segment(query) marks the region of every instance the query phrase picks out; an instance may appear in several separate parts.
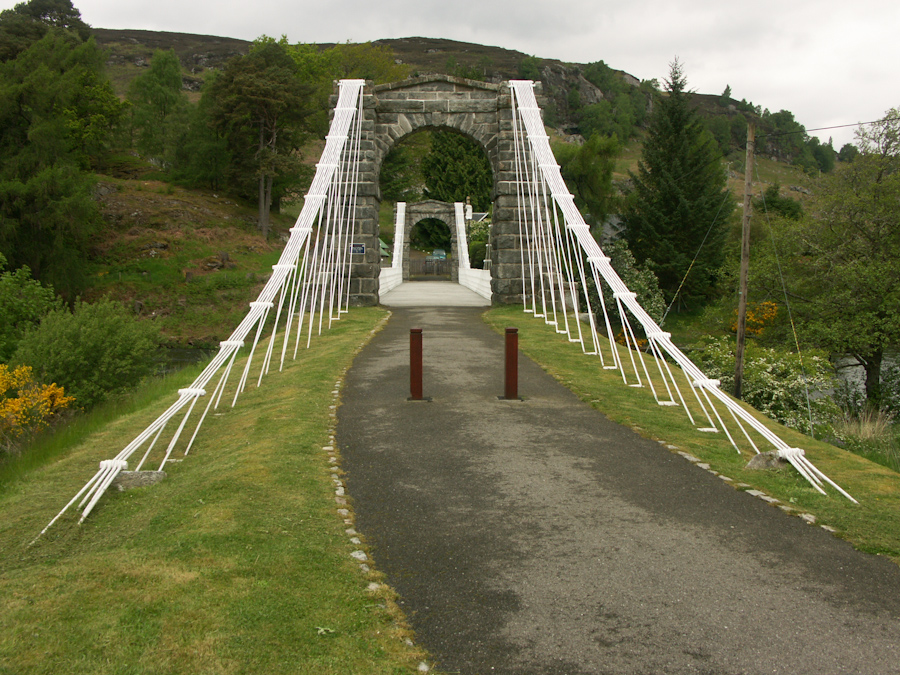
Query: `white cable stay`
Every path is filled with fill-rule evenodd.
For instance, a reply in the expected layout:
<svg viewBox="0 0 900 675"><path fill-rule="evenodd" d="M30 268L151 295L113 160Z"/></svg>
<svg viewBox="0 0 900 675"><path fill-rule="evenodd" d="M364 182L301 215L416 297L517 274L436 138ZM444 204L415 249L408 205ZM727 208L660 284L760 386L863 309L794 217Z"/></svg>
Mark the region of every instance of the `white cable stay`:
<svg viewBox="0 0 900 675"><path fill-rule="evenodd" d="M302 209L278 262L256 301L250 303L249 311L228 339L220 343L219 351L190 386L178 392L178 398L152 423L112 459L101 461L99 470L39 534L38 539L78 500L83 522L119 473L127 469L129 460L139 451L144 450L134 470L141 470L173 418L180 417L175 430L159 454L159 470L163 470L173 453L198 401L206 397L206 405L183 452L188 453L210 409L219 407L239 352L247 343L251 344L242 373L235 387L232 407L246 387L259 343L268 340L259 368L258 386L270 368L276 340L281 340L281 369L290 341L294 342L294 357L304 336L308 347L313 331L320 334L326 314L329 326L345 312L349 302L350 245L354 236L360 151L363 80L344 80L339 83L338 101L322 155Z"/></svg>
<svg viewBox="0 0 900 675"><path fill-rule="evenodd" d="M724 434L735 449L741 451L720 413L723 408L755 452L759 452L750 431L768 443L820 493L827 484L855 503L854 499L813 465L801 449L790 446L727 395L672 343L670 334L661 330L622 281L592 236L560 174L542 123L531 81L510 81L516 189L524 311L539 317L573 342L579 342L584 353L598 356L603 369L618 370L626 385L648 389L660 406L680 406L698 430ZM257 387L270 369L277 341L281 342L280 370L292 341L294 358L303 340L308 347L314 334L338 320L349 308L351 245L356 227L364 80L342 80L339 84L338 100L324 149L301 212L271 276L237 328L194 382L153 422L112 459L102 461L97 472L35 538L35 542L77 501L82 523L134 454L143 451L134 470L140 470L149 460L172 420L179 416L175 431L157 451L160 471L168 463L199 400L206 403L183 452L187 456L210 409L220 406L239 353L249 344L241 374L233 386L232 407L246 387L260 342L267 343L258 367ZM457 209L457 227L461 273L472 281L470 287L490 298L490 284L477 275L491 273L469 268L461 204ZM604 285L611 291L618 317L615 322L603 294ZM590 280L598 290L599 305L596 309L586 291ZM633 327L635 320L648 341L646 354ZM401 245L403 210L398 210L397 240ZM395 248L394 264L399 267L402 248Z"/></svg>
<svg viewBox="0 0 900 675"><path fill-rule="evenodd" d="M694 426L701 431L724 434L738 453L742 453L721 412L733 421L754 452L759 452L751 432L772 446L779 456L789 462L821 494L826 483L855 503L855 499L816 468L800 449L791 447L739 403L720 390L718 381L709 378L672 343L670 334L663 331L641 306L633 293L626 286L592 236L562 178L547 137L531 80L510 80L520 242L522 246L522 285L525 311L539 317L574 342L580 342L585 353L599 355L602 368L618 370L626 386L648 388L660 406L681 406ZM604 299L603 286L611 291L618 319L612 317ZM600 307L594 307L587 290L590 280L598 291ZM646 338L646 350L634 328L635 321ZM606 347L598 338L604 332ZM679 368L683 377L675 376Z"/></svg>

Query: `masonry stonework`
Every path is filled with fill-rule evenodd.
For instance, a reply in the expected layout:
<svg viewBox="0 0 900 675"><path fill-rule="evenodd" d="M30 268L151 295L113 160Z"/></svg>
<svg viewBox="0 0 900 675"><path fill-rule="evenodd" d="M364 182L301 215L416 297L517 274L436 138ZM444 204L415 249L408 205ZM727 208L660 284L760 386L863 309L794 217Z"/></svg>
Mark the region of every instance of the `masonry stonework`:
<svg viewBox="0 0 900 675"><path fill-rule="evenodd" d="M359 305L378 304L378 279L380 272L380 251L378 239L378 215L380 203L379 175L384 158L397 142L413 132L424 129L449 129L470 137L483 148L493 171L493 221L491 230L493 303L522 303L521 261L511 103L508 83L495 84L436 74L412 78L399 82L380 85L366 84L363 95L363 113L356 230L353 241L366 244L365 254L353 255L350 287L351 303ZM452 218L449 224L456 243ZM408 267L404 266L404 278L408 278ZM535 93L541 94L538 82Z"/></svg>

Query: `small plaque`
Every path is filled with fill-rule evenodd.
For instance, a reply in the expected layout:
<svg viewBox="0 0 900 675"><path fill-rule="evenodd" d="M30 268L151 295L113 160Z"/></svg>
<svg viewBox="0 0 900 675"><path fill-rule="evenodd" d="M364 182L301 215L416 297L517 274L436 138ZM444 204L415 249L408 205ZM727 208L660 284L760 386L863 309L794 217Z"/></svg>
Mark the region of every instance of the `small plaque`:
<svg viewBox="0 0 900 675"><path fill-rule="evenodd" d="M351 243L351 255L364 255L366 251L366 247L365 243Z"/></svg>

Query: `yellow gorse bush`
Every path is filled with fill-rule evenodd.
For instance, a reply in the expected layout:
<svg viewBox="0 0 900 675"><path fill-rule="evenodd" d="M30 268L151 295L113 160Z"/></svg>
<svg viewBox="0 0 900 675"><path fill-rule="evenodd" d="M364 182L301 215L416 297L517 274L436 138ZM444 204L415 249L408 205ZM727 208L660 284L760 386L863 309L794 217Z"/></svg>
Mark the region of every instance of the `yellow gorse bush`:
<svg viewBox="0 0 900 675"><path fill-rule="evenodd" d="M13 449L22 436L39 430L47 426L52 416L68 407L75 399L71 396L66 396L63 388L55 384L43 385L33 379L32 370L29 366L20 366L13 369L4 364L0 364L0 448L8 451Z"/></svg>
<svg viewBox="0 0 900 675"><path fill-rule="evenodd" d="M771 325L774 321L778 312L778 308L777 304L771 301L762 301L749 306L748 305L746 317L746 333L749 335L761 335L766 327ZM737 332L737 310L735 310L733 319L730 327L732 332Z"/></svg>

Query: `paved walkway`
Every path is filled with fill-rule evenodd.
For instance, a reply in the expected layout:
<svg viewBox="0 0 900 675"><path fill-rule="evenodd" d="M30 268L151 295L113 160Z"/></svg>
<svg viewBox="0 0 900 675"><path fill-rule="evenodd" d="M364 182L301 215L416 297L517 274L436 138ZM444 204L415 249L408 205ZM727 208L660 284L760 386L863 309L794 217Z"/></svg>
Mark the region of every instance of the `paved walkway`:
<svg viewBox="0 0 900 675"><path fill-rule="evenodd" d="M494 673L539 675L619 673L900 673L900 568L886 560L854 551L849 545L740 491L591 409L529 361L520 359L520 402L502 400L502 338L483 323L478 309L452 308L397 308L387 325L359 355L348 375L339 414L338 439L359 529L371 546L375 562L398 592L418 639L445 673L481 674ZM425 392L433 402L408 402L408 329L424 328Z"/></svg>

